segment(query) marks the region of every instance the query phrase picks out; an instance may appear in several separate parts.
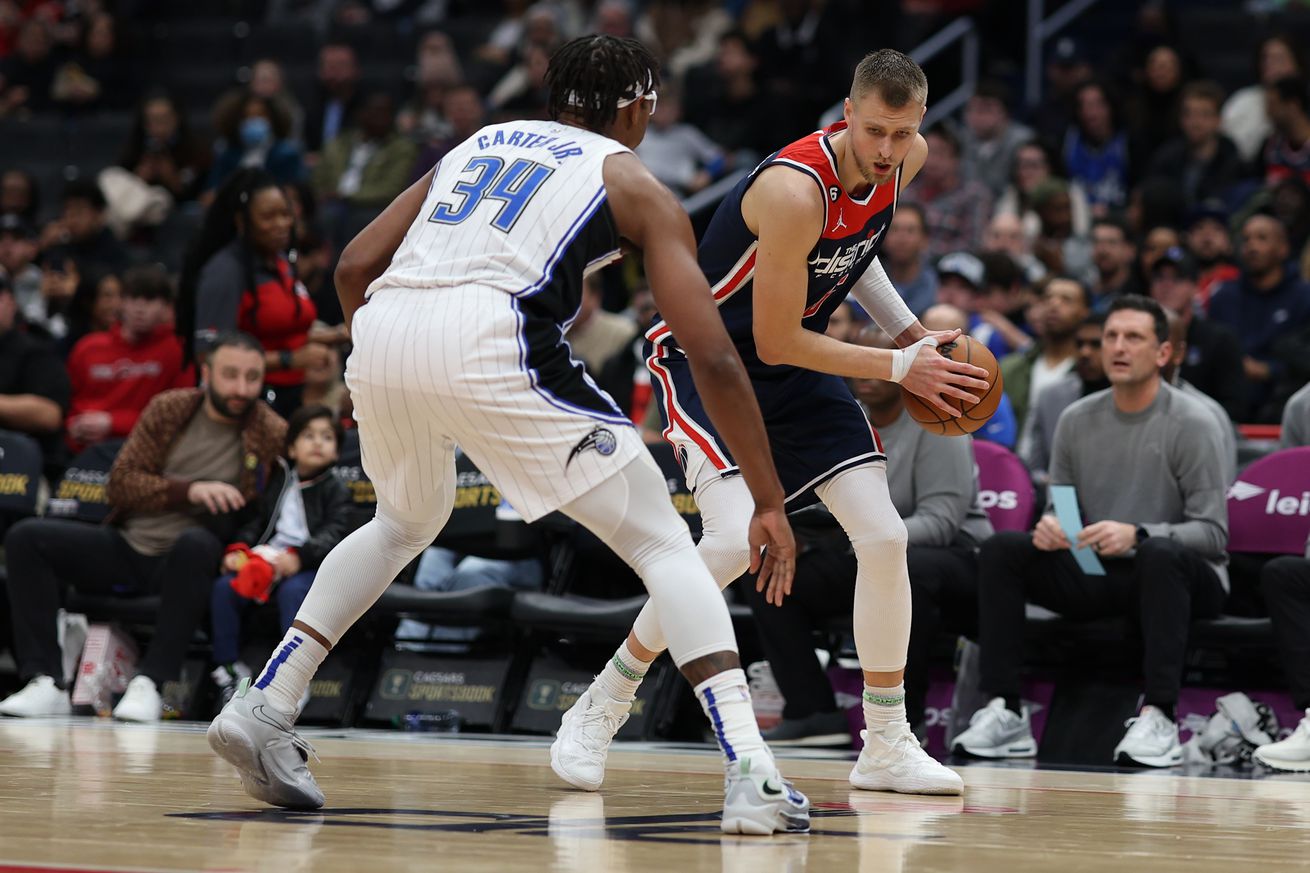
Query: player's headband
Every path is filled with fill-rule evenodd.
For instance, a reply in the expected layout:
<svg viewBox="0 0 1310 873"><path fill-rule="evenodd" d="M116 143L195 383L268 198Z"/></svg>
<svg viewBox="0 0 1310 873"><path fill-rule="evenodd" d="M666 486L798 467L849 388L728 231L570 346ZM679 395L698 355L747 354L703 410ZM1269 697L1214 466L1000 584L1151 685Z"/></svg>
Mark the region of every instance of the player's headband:
<svg viewBox="0 0 1310 873"><path fill-rule="evenodd" d="M644 86L640 83L633 83L626 91L633 96L621 98L616 102L616 108L623 109L643 99L651 99L653 105L657 99L652 73L648 72L646 82ZM571 107L584 107L584 100L574 91L570 91L566 100L566 104ZM654 105L652 106L652 115L654 110Z"/></svg>

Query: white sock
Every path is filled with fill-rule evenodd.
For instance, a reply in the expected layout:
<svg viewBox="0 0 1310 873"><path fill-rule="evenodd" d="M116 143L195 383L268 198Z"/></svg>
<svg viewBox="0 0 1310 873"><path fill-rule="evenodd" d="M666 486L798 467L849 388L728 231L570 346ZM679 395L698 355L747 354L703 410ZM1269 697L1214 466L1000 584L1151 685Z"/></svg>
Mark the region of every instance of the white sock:
<svg viewBox="0 0 1310 873"><path fill-rule="evenodd" d="M614 700L625 702L633 700L640 684L653 662L640 660L631 650L626 639L595 679L594 685L605 694Z"/></svg>
<svg viewBox="0 0 1310 873"><path fill-rule="evenodd" d="M264 691L273 705L290 718L294 718L299 708L300 701L311 680L328 652L321 644L299 629L292 627L287 632L253 686Z"/></svg>
<svg viewBox="0 0 1310 873"><path fill-rule="evenodd" d="M314 629L334 645L377 599L405 565L429 545L444 522L444 517L421 523L392 518L380 511L374 518L348 536L325 558L297 615L297 621ZM253 686L267 692L272 703L291 718L298 711L301 698L329 650L295 626L289 629Z"/></svg>
<svg viewBox="0 0 1310 873"><path fill-rule="evenodd" d="M866 726L872 732L883 733L885 729L891 725L907 721L904 683L891 687L876 687L865 684L862 697Z"/></svg>
<svg viewBox="0 0 1310 873"><path fill-rule="evenodd" d="M751 758L758 762L766 760L771 767L774 763L771 753L761 736L752 706L747 680L743 671L738 668L719 673L696 686L695 691L707 716L710 720L720 747L729 762L735 762L740 758Z"/></svg>

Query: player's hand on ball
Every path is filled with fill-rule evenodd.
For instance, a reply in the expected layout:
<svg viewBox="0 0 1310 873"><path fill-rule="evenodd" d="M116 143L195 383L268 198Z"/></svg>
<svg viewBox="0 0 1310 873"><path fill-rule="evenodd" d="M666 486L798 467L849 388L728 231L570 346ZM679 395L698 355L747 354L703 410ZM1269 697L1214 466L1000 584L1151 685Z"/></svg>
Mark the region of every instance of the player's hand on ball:
<svg viewBox="0 0 1310 873"><path fill-rule="evenodd" d="M1043 551L1056 551L1070 548L1071 546L1066 535L1054 515L1046 514L1041 517L1034 530L1032 539L1034 547Z"/></svg>
<svg viewBox="0 0 1310 873"><path fill-rule="evenodd" d="M795 566L796 547L792 530L783 510L779 509L757 509L751 520L749 528L749 539L751 559L750 572L757 573L757 591L765 592L766 602L780 606L785 596L791 593Z"/></svg>
<svg viewBox="0 0 1310 873"><path fill-rule="evenodd" d="M904 388L927 401L943 412L953 417L962 415L958 405L945 402L947 397L975 404L989 388L987 370L970 364L950 360L938 352L936 346L957 340L961 332L956 330L944 333L947 338L943 343L941 333L924 338L905 350L907 354L914 354L910 367L901 383Z"/></svg>
<svg viewBox="0 0 1310 873"><path fill-rule="evenodd" d="M1084 527L1079 533L1078 540L1079 547L1090 547L1101 557L1114 557L1124 555L1137 546L1136 525L1114 521L1100 521Z"/></svg>
<svg viewBox="0 0 1310 873"><path fill-rule="evenodd" d="M935 341L937 347L943 346L958 340L962 333L958 328L953 330L937 331L926 331L921 339L915 342L920 342L925 339L931 339Z"/></svg>

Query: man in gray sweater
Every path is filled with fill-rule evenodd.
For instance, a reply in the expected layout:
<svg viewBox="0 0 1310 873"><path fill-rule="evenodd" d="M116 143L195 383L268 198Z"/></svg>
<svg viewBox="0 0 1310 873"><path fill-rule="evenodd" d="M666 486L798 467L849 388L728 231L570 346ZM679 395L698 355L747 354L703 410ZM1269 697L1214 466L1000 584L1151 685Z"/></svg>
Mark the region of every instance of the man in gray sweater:
<svg viewBox="0 0 1310 873"><path fill-rule="evenodd" d="M909 419L898 384L877 380L852 380L852 386L888 452L888 485L894 507L905 523L908 535L907 557L912 597L912 620L905 679L907 718L917 731L922 726L928 681L928 658L932 642L942 629L972 636L977 620L977 546L994 532L978 500L977 476L970 439L929 434ZM848 744L850 735L845 716L838 708L829 683L814 654L813 629L832 616L849 615L854 594L856 562L848 541L839 529L799 555L792 595L779 607L770 604L750 585L742 586L759 627L763 647L786 703L783 723L766 734L773 745ZM896 346L877 326L870 326L858 338L860 345L890 349ZM803 535L806 526L797 518L797 530ZM804 511L812 517L820 514L813 509Z"/></svg>
<svg viewBox="0 0 1310 873"><path fill-rule="evenodd" d="M1001 532L982 545L979 556L981 688L994 698L953 742L954 751L990 758L1029 757L1037 754L1027 711L1019 702L1026 600L1075 619L1134 614L1140 622L1144 647L1145 703L1115 751L1116 761L1147 766L1171 766L1182 761L1175 714L1190 620L1218 616L1227 596L1225 553L1227 538L1223 443L1216 418L1195 399L1163 382L1159 371L1171 356L1165 313L1154 300L1128 294L1110 305L1103 335L1103 363L1112 387L1076 401L1058 422L1052 455L1050 484L1075 486L1084 524L1071 543L1053 512L1042 517L1033 533ZM1070 551L1071 545L1090 548L1099 556L1105 575L1090 575L1081 570Z"/></svg>

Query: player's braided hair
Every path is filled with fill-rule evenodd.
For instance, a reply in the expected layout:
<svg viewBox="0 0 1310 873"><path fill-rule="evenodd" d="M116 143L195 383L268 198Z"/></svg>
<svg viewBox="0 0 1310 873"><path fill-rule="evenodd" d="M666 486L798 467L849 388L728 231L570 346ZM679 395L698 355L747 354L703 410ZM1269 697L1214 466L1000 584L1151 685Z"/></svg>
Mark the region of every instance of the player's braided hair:
<svg viewBox="0 0 1310 873"><path fill-rule="evenodd" d="M577 38L561 46L550 59L545 81L550 91L548 113L554 121L565 115L573 116L586 128L599 131L611 124L617 116L618 102L640 97L659 84L659 65L653 54L638 40L604 35L590 35Z"/></svg>

